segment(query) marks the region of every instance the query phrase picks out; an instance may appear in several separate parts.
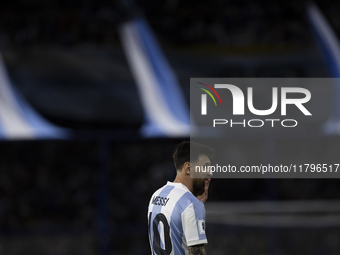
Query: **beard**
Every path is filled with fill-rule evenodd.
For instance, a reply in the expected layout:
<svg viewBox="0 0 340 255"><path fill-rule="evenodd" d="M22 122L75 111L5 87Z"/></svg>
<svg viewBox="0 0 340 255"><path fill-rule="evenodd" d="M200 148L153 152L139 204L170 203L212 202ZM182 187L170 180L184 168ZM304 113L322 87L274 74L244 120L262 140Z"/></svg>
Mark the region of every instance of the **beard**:
<svg viewBox="0 0 340 255"><path fill-rule="evenodd" d="M193 189L193 195L197 197L198 196L202 195L204 193L205 187L205 179L201 178L194 178L192 179Z"/></svg>

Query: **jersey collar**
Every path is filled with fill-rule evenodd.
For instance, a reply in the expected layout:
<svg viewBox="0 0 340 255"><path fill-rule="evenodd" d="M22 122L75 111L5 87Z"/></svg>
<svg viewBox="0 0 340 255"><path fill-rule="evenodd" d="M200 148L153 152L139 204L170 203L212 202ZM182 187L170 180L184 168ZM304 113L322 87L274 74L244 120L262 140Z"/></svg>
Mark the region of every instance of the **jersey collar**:
<svg viewBox="0 0 340 255"><path fill-rule="evenodd" d="M191 193L190 191L184 184L180 183L176 183L168 181L167 180L167 185L171 185L182 188L190 192Z"/></svg>

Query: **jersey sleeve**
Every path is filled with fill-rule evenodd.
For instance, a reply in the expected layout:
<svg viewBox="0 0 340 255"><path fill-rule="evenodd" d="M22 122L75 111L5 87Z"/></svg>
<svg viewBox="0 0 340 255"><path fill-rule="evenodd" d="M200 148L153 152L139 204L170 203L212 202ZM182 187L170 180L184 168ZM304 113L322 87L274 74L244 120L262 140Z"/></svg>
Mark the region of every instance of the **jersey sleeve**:
<svg viewBox="0 0 340 255"><path fill-rule="evenodd" d="M182 220L183 233L187 243L187 246L190 246L207 243L207 240L205 232L205 211L204 204L200 201L196 201L188 206L183 212L181 216Z"/></svg>

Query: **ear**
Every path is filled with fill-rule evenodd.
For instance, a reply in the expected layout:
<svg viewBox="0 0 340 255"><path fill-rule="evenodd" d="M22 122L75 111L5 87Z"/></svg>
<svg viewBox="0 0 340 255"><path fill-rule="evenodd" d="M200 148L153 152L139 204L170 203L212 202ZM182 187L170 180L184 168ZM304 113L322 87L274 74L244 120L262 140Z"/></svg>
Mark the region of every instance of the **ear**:
<svg viewBox="0 0 340 255"><path fill-rule="evenodd" d="M190 162L185 162L183 168L183 170L186 175L190 175Z"/></svg>

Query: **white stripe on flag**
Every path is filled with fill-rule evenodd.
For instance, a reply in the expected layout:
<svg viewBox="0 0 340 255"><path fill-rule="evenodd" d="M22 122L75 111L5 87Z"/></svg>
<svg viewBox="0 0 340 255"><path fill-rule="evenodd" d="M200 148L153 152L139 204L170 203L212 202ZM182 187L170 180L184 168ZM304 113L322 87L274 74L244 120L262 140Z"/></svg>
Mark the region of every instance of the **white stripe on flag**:
<svg viewBox="0 0 340 255"><path fill-rule="evenodd" d="M34 134L33 130L20 113L20 109L16 102L15 97L12 91L11 91L9 79L3 61L1 54L0 55L0 120L1 130L5 133L3 134L5 139L24 138L33 138Z"/></svg>
<svg viewBox="0 0 340 255"><path fill-rule="evenodd" d="M336 35L321 12L317 6L313 3L308 4L308 11L312 24L314 25L317 32L322 38L323 42L327 45L329 50L331 53L339 73L340 73L340 43Z"/></svg>
<svg viewBox="0 0 340 255"><path fill-rule="evenodd" d="M173 115L164 102L162 94L158 86L158 82L146 53L145 53L142 42L139 38L138 32L134 24L134 21L129 21L121 26L120 32L122 40L123 47L132 70L132 72L139 89L139 93L146 113L153 124L160 128L164 133L170 136L179 136L188 135L188 125L182 123Z"/></svg>
<svg viewBox="0 0 340 255"><path fill-rule="evenodd" d="M309 3L307 8L309 20L312 27L318 40L317 41L326 60L331 73L333 77L340 78L340 43L336 35L320 10L314 3ZM339 101L340 93L340 86L338 78L337 80L334 80L334 102L333 111L330 117L324 124L322 128L325 134L340 134L340 105Z"/></svg>

